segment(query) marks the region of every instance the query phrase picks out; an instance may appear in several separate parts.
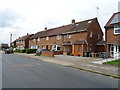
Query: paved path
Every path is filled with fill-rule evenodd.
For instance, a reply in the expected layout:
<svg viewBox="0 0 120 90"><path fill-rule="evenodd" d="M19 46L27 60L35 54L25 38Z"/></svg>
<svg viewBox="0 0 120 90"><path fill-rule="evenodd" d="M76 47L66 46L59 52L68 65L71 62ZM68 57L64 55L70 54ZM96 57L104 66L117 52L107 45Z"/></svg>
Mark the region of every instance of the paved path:
<svg viewBox="0 0 120 90"><path fill-rule="evenodd" d="M13 54L3 54L2 63L3 68L2 70L3 76L2 83L3 81L2 87L5 88L117 88L118 86L118 79L116 79L100 75L96 75L98 74L83 71L72 68L66 67L61 65L49 63L47 62L41 61L34 59L20 56Z"/></svg>
<svg viewBox="0 0 120 90"><path fill-rule="evenodd" d="M27 54L17 53L17 55L20 55L28 57L33 58L40 60L43 60L44 61L53 63L60 64L67 66L76 68L85 70L98 73L102 74L107 75L118 77L118 67L107 65L100 65L92 63L92 62L97 61L102 59L98 58L89 58L81 57L73 56L61 55L57 55L54 57L49 57L39 56L35 56L35 54Z"/></svg>

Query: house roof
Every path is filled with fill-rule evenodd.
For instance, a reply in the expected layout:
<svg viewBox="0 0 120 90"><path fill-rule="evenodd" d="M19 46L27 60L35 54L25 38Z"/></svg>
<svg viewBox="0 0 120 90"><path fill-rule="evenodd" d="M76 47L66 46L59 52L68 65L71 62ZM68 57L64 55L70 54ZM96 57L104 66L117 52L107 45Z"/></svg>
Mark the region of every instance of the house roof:
<svg viewBox="0 0 120 90"><path fill-rule="evenodd" d="M73 24L64 25L59 27L53 28L46 30L38 32L31 37L29 38L31 39L40 37L51 36L64 34L73 33L85 31L87 31L87 30L93 21L97 19L98 18L92 18L94 19L84 20L86 21L77 22Z"/></svg>
<svg viewBox="0 0 120 90"><path fill-rule="evenodd" d="M20 37L14 41L18 41L23 40L24 41L33 35L35 34L27 34L27 35Z"/></svg>
<svg viewBox="0 0 120 90"><path fill-rule="evenodd" d="M112 27L116 25L120 24L120 12L116 12L118 13L114 13L105 26L106 27Z"/></svg>

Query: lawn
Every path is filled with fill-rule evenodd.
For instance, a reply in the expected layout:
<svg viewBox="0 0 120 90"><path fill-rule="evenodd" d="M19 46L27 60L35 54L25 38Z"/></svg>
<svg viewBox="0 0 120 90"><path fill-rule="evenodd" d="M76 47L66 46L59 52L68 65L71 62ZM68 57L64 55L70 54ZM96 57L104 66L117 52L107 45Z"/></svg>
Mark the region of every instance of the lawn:
<svg viewBox="0 0 120 90"><path fill-rule="evenodd" d="M118 60L117 60L109 62L105 62L104 64L108 64L118 66L119 65L120 67L120 59Z"/></svg>

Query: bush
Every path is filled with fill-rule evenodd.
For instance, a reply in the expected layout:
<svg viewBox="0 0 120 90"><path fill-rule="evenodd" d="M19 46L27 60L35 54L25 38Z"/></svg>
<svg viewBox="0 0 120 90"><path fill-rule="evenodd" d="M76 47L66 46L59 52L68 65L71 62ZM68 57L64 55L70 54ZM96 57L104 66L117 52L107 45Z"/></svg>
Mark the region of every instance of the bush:
<svg viewBox="0 0 120 90"><path fill-rule="evenodd" d="M22 49L21 51L20 49L20 53L26 53L26 49Z"/></svg>
<svg viewBox="0 0 120 90"><path fill-rule="evenodd" d="M36 50L38 49L26 49L26 53L28 54L32 53L36 53Z"/></svg>
<svg viewBox="0 0 120 90"><path fill-rule="evenodd" d="M17 49L13 52L20 52L20 49Z"/></svg>

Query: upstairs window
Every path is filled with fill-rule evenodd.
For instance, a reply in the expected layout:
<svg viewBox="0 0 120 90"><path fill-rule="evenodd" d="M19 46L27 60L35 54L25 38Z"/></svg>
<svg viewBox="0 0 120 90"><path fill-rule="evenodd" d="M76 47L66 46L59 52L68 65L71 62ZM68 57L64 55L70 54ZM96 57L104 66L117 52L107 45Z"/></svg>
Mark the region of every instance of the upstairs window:
<svg viewBox="0 0 120 90"><path fill-rule="evenodd" d="M71 38L73 36L71 34L67 34L67 38Z"/></svg>
<svg viewBox="0 0 120 90"><path fill-rule="evenodd" d="M115 26L114 29L114 34L120 34L120 26Z"/></svg>
<svg viewBox="0 0 120 90"><path fill-rule="evenodd" d="M36 42L36 39L33 39L34 42Z"/></svg>
<svg viewBox="0 0 120 90"><path fill-rule="evenodd" d="M40 38L38 38L38 41L40 41Z"/></svg>
<svg viewBox="0 0 120 90"><path fill-rule="evenodd" d="M56 40L60 40L61 36L60 38L60 35L57 35L56 38Z"/></svg>
<svg viewBox="0 0 120 90"><path fill-rule="evenodd" d="M91 31L89 37L92 38L93 34Z"/></svg>
<svg viewBox="0 0 120 90"><path fill-rule="evenodd" d="M49 40L49 37L47 35L46 40Z"/></svg>
<svg viewBox="0 0 120 90"><path fill-rule="evenodd" d="M100 34L98 34L98 39L100 39Z"/></svg>

